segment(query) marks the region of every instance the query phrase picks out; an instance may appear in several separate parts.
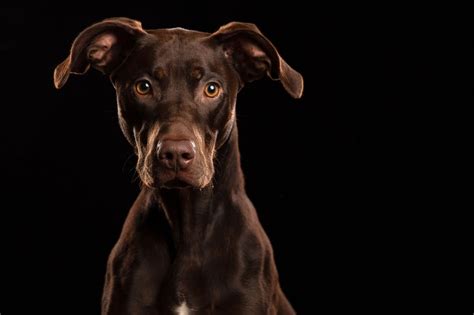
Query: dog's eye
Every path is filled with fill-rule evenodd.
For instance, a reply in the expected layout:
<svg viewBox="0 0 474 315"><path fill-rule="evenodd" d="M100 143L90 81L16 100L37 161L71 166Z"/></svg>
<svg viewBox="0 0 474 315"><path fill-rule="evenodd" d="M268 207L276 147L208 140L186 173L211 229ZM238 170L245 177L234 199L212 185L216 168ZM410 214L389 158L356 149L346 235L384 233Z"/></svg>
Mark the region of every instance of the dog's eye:
<svg viewBox="0 0 474 315"><path fill-rule="evenodd" d="M137 94L141 95L145 95L150 93L151 91L151 84L149 81L145 80L141 80L135 83L135 90Z"/></svg>
<svg viewBox="0 0 474 315"><path fill-rule="evenodd" d="M220 93L221 88L220 87L218 83L214 82L209 82L211 83L206 84L204 91L205 95L208 97L213 98L217 97Z"/></svg>

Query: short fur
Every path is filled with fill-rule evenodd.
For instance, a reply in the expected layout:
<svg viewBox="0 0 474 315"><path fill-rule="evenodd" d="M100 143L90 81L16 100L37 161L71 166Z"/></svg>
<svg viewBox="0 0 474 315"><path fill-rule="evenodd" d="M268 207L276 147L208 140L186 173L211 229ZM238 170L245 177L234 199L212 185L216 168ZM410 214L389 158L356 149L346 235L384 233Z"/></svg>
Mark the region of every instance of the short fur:
<svg viewBox="0 0 474 315"><path fill-rule="evenodd" d="M143 184L142 189L127 218L120 237L109 257L102 306L102 315L137 315L176 314L177 310L189 309L190 314L272 314L287 315L295 313L280 287L271 245L245 192L243 175L241 170L235 109L237 94L244 84L267 75L281 82L291 96L298 98L303 94L303 77L287 64L270 41L252 24L232 22L212 34L181 29L143 30L140 22L125 18L112 18L90 26L79 34L72 45L70 54L54 71L54 83L57 88L63 87L71 73L83 75L91 66L110 76L117 93L119 120L123 133L138 155L137 170ZM208 97L203 91L210 82L215 82L220 88L218 97ZM150 85L150 92L137 94L136 85L144 80Z"/></svg>

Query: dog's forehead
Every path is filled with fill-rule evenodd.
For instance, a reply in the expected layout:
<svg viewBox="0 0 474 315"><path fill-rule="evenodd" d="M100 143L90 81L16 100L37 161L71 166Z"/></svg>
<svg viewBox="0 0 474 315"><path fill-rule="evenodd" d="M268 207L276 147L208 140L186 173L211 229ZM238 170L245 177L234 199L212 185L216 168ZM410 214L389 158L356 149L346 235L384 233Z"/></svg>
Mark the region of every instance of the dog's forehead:
<svg viewBox="0 0 474 315"><path fill-rule="evenodd" d="M133 51L129 56L116 74L118 80L132 81L146 74L151 75L157 78L163 77L167 77L173 80L188 80L193 77L201 77L207 73L211 73L226 78L233 75L229 67L228 61L220 44L214 40L211 34L202 32L186 30L181 28L167 29L147 30L147 33L139 39Z"/></svg>
<svg viewBox="0 0 474 315"><path fill-rule="evenodd" d="M187 61L188 60L203 60L216 59L208 57L215 57L220 53L215 44L211 39L209 33L202 32L184 29L182 28L174 28L172 29L160 29L146 31L152 36L148 36L144 41L147 47L153 51L153 58L164 63L173 61L178 63Z"/></svg>
<svg viewBox="0 0 474 315"><path fill-rule="evenodd" d="M176 27L178 28L155 29L145 31L149 34L151 34L162 41L180 40L191 41L195 39L206 38L204 37L209 37L210 33Z"/></svg>

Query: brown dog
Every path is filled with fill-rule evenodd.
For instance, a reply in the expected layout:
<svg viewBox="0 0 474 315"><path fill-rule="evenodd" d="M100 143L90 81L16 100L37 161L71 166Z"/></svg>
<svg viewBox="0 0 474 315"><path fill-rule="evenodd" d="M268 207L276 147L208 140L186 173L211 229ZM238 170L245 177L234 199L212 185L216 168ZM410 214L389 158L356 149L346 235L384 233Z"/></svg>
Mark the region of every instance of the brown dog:
<svg viewBox="0 0 474 315"><path fill-rule="evenodd" d="M296 98L302 97L303 77L286 63L269 40L262 35L255 25L235 22L224 26L212 34L181 29L143 30L140 22L125 18L112 18L90 26L77 36L72 46L70 54L55 70L54 81L56 88L62 88L71 73L82 74L91 66L109 75L117 93L119 122L124 134L138 156L137 170L143 185L141 192L131 209L120 237L109 258L102 304L102 315L130 314L134 315L171 314L295 314L280 287L271 245L244 190L244 178L241 170L235 110L237 94L245 83L261 78L266 74L281 82L290 95Z"/></svg>

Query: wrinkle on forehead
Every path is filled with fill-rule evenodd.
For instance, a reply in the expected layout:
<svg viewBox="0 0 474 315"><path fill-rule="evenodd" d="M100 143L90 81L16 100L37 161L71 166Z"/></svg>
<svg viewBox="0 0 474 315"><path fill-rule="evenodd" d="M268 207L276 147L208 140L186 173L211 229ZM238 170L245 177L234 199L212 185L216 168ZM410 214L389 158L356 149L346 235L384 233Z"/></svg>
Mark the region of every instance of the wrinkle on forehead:
<svg viewBox="0 0 474 315"><path fill-rule="evenodd" d="M220 48L208 40L210 33L197 32L178 28L176 29L161 29L148 31L150 35L140 39L134 54L131 56L133 67L128 71L133 71L133 68L146 72L155 77L159 80L171 76L171 71L180 71L185 73L192 78L200 79L204 76L204 72L212 72L221 73L223 65L226 61L223 57L223 53ZM158 70L159 66L164 70Z"/></svg>

